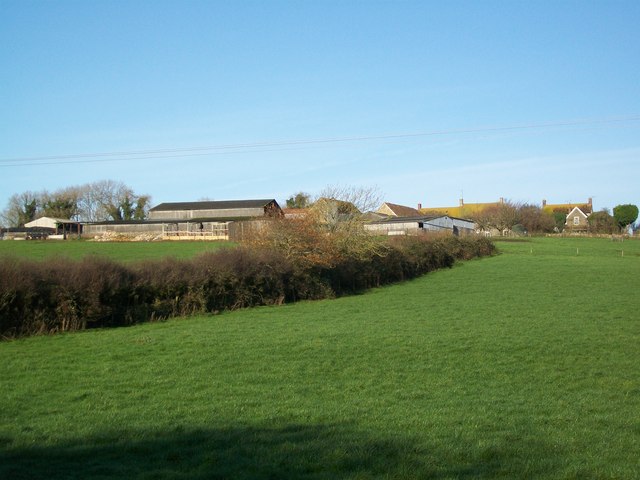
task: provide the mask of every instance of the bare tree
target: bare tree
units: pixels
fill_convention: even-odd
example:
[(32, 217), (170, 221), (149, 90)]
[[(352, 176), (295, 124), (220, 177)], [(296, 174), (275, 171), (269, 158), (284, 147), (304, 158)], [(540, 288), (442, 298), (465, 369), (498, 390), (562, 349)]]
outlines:
[(499, 204), (492, 205), (473, 215), (472, 218), (481, 229), (488, 230), (492, 228), (496, 229), (502, 234), (505, 230), (509, 230), (519, 223), (519, 206), (509, 201), (501, 201)]
[(97, 220), (121, 220), (120, 205), (124, 199), (133, 195), (133, 190), (122, 182), (110, 180), (103, 180), (87, 185), (93, 192), (92, 197), (96, 203), (95, 209), (97, 213)]
[(547, 212), (537, 205), (527, 204), (523, 204), (518, 208), (519, 212), (519, 223), (523, 226), (525, 230), (531, 233), (548, 233), (553, 231), (555, 226), (555, 221), (552, 213)]
[(103, 180), (83, 186), (79, 201), (80, 216), (86, 221), (121, 220), (141, 220), (147, 217), (151, 197), (147, 195), (136, 195), (132, 189), (123, 183), (111, 180)]
[(381, 202), (382, 195), (379, 189), (374, 187), (342, 186), (338, 185), (325, 188), (314, 203), (311, 210), (316, 222), (332, 235), (334, 243), (341, 254), (356, 258), (360, 256), (375, 254), (383, 255), (387, 250), (385, 244), (367, 232), (364, 228), (364, 212), (375, 210)]
[(40, 204), (39, 195), (34, 192), (29, 191), (19, 194), (14, 194), (9, 200), (7, 206), (1, 215), (4, 224), (9, 227), (20, 227), (36, 218)]
[(87, 184), (80, 187), (80, 191), (78, 203), (79, 216), (82, 221), (92, 222), (97, 221), (103, 218), (103, 208), (100, 199), (100, 193), (92, 188), (91, 184)]
[(360, 212), (375, 211), (382, 202), (382, 194), (377, 186), (369, 187), (342, 185), (332, 185), (323, 189), (316, 200), (321, 198), (332, 199), (351, 204)]
[(129, 220), (136, 219), (141, 220), (147, 217), (150, 201), (150, 195), (136, 195), (132, 189), (123, 183), (110, 180), (103, 180), (98, 182), (72, 187), (67, 187), (51, 193), (45, 190), (39, 193), (27, 192), (13, 195), (10, 199), (6, 208), (0, 215), (3, 225), (14, 227), (21, 226), (41, 215), (89, 222), (107, 220)]

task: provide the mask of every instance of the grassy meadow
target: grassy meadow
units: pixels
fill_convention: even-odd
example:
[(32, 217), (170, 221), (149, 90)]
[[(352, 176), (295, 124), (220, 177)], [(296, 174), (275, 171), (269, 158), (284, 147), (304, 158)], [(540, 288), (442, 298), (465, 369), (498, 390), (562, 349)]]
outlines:
[(85, 240), (54, 241), (50, 240), (33, 241), (0, 241), (0, 256), (14, 256), (40, 260), (57, 257), (63, 257), (75, 260), (90, 256), (100, 256), (124, 262), (132, 262), (140, 260), (151, 260), (169, 256), (181, 259), (191, 258), (200, 253), (211, 251), (234, 245), (234, 242), (188, 241), (138, 242), (100, 242)]
[(640, 283), (640, 242), (576, 238), (498, 242), (501, 255), (458, 264), (452, 269), (435, 272), (413, 281), (339, 299), (263, 308), (121, 328), (0, 342), (0, 479), (92, 479), (127, 478), (150, 479), (314, 479), (425, 478), (448, 479), (636, 479), (640, 470), (640, 324), (637, 299)]

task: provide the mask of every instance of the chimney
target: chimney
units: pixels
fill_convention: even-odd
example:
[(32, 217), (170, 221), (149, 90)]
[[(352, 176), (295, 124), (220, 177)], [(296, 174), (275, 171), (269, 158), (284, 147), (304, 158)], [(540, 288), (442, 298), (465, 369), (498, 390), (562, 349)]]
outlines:
[(461, 199), (459, 199), (459, 205), (460, 207), (464, 206), (464, 201), (461, 197)]
[(499, 202), (501, 204), (505, 203), (504, 202), (504, 198), (502, 197), (500, 197)]
[(545, 207), (547, 203), (546, 199), (543, 199), (542, 202), (542, 206)]
[(592, 197), (589, 197), (588, 200), (588, 205), (591, 206), (592, 206)]
[(422, 208), (422, 204), (420, 203), (418, 203), (417, 208), (419, 210), (423, 209)]

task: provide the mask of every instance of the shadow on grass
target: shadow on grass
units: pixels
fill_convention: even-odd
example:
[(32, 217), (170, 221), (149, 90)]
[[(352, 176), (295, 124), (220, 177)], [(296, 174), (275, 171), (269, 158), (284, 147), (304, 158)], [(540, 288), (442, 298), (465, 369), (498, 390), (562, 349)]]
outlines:
[(294, 425), (283, 428), (240, 428), (163, 432), (124, 432), (74, 440), (45, 447), (11, 448), (11, 440), (5, 437), (0, 445), (0, 479), (98, 479), (123, 478), (156, 479), (266, 479), (401, 478), (467, 479), (478, 478), (538, 478), (552, 475), (557, 466), (551, 454), (553, 450), (544, 445), (525, 445), (509, 442), (481, 450), (476, 447), (457, 444), (425, 446), (408, 438), (383, 438), (341, 424), (317, 426)]

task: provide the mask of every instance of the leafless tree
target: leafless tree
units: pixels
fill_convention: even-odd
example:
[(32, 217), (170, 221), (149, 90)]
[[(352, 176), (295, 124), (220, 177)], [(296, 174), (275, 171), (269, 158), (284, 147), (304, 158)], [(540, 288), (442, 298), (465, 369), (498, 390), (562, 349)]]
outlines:
[(81, 218), (86, 221), (119, 220), (143, 219), (147, 216), (150, 200), (150, 195), (138, 195), (133, 192), (132, 188), (121, 182), (110, 180), (104, 180), (81, 186), (82, 193), (79, 198), (79, 209)]
[(132, 189), (123, 183), (111, 180), (104, 180), (84, 185), (63, 188), (52, 193), (45, 190), (39, 193), (27, 192), (13, 195), (10, 199), (7, 206), (0, 216), (4, 225), (14, 227), (21, 226), (41, 215), (90, 222), (94, 221), (140, 219), (146, 218), (150, 204), (150, 195), (136, 195)]
[(321, 191), (316, 200), (322, 198), (337, 200), (351, 204), (361, 213), (376, 210), (382, 201), (382, 194), (378, 187), (374, 186), (370, 187), (342, 185), (333, 185), (327, 187)]
[(3, 224), (8, 227), (20, 227), (36, 218), (40, 204), (39, 197), (37, 193), (29, 191), (18, 194), (14, 194), (9, 200), (7, 206), (1, 215)]
[(510, 230), (514, 226), (519, 223), (519, 206), (509, 201), (502, 201), (499, 203), (488, 207), (479, 212), (472, 215), (472, 218), (476, 223), (480, 229), (487, 230), (494, 228), (498, 230), (501, 234), (506, 230)]
[(519, 207), (519, 223), (523, 226), (525, 230), (531, 233), (548, 233), (553, 231), (555, 226), (555, 220), (553, 214), (544, 210), (540, 206), (529, 204), (524, 204)]

